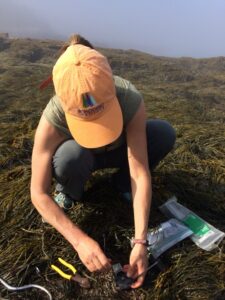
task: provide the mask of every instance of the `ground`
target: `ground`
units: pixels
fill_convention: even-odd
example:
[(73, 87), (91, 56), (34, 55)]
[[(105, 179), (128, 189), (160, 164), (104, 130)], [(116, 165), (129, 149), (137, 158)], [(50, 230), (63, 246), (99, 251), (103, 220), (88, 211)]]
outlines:
[[(225, 281), (225, 269), (224, 240), (216, 250), (209, 252), (199, 249), (189, 238), (166, 253), (163, 258), (166, 268), (163, 272), (152, 271), (148, 274), (144, 286), (140, 289), (120, 292), (116, 291), (112, 273), (102, 274), (90, 274), (84, 267), (70, 245), (49, 225), (42, 223), (41, 218), (31, 204), (29, 191), (30, 175), (30, 162), (34, 133), (43, 109), (53, 93), (52, 87), (41, 93), (38, 88), (39, 83), (50, 74), (60, 43), (53, 41), (23, 40), (0, 39), (0, 122), (1, 126), (0, 147), (0, 224), (2, 233), (0, 237), (0, 276), (10, 284), (17, 286), (30, 283), (41, 284), (50, 290), (54, 299), (199, 299), (224, 299)], [(139, 52), (107, 49), (100, 49), (109, 59), (114, 73), (132, 81), (142, 93), (146, 105), (149, 118), (160, 118), (168, 120), (176, 129), (177, 139), (174, 149), (161, 163), (152, 174), (153, 182), (153, 200), (149, 223), (149, 228), (153, 228), (167, 219), (159, 212), (158, 207), (174, 194), (182, 203), (220, 230), (225, 231), (225, 103), (224, 99), (225, 85), (225, 58), (217, 58), (198, 60), (188, 58), (174, 59), (153, 56)], [(108, 255), (115, 262), (127, 263), (130, 249), (129, 240), (133, 232), (132, 205), (123, 200), (110, 184), (110, 178), (115, 169), (95, 173), (87, 184), (82, 202), (76, 203), (75, 207), (70, 213), (71, 218), (89, 234), (98, 241)], [(50, 269), (51, 263), (56, 263), (59, 256), (74, 264), (79, 271), (90, 278), (92, 289), (85, 290), (73, 283), (64, 280)], [(28, 292), (9, 292), (1, 286), (0, 293), (1, 299), (47, 299), (42, 292), (33, 290)]]

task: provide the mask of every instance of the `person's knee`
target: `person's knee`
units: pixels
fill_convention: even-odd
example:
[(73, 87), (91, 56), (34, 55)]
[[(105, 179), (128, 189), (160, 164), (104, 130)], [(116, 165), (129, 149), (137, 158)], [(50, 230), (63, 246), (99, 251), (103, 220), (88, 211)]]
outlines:
[(161, 151), (164, 150), (163, 152), (166, 153), (170, 152), (174, 146), (176, 139), (176, 132), (174, 128), (172, 127), (170, 123), (164, 120), (149, 120), (147, 123), (147, 138), (149, 143), (150, 143), (151, 139), (153, 144), (157, 145), (157, 147), (161, 148)]
[(59, 147), (56, 151), (54, 156), (53, 158), (53, 162), (54, 174), (58, 177), (63, 178), (61, 177), (75, 176), (75, 173), (81, 171), (82, 165), (91, 168), (93, 164), (93, 158), (89, 150), (84, 148), (80, 146), (72, 140), (68, 140), (61, 145)]
[(165, 125), (164, 124), (165, 128), (165, 147), (167, 151), (167, 152), (171, 151), (174, 146), (176, 139), (176, 132), (174, 128), (173, 128), (169, 122), (165, 121), (163, 121)]

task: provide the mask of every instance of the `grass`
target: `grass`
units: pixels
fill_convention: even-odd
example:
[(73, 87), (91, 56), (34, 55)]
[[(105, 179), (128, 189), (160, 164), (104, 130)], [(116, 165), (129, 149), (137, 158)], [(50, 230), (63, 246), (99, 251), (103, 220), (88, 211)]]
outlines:
[[(0, 47), (0, 57), (2, 64), (0, 72), (0, 122), (1, 126), (0, 147), (0, 224), (2, 233), (0, 237), (0, 275), (9, 283), (16, 286), (31, 283), (41, 284), (51, 291), (54, 299), (160, 299), (224, 299), (225, 281), (225, 269), (224, 240), (215, 251), (207, 252), (200, 249), (188, 239), (167, 252), (163, 259), (167, 266), (166, 270), (160, 273), (155, 271), (149, 273), (143, 287), (137, 290), (121, 292), (116, 291), (112, 274), (90, 274), (84, 267), (70, 245), (50, 226), (42, 223), (39, 215), (31, 204), (29, 192), (30, 172), (30, 160), (34, 133), (41, 113), (53, 92), (51, 88), (41, 93), (38, 89), (39, 83), (49, 75), (60, 43), (53, 41), (23, 40), (7, 40), (7, 47)], [(108, 49), (101, 49), (108, 57), (115, 73), (131, 80), (141, 91), (144, 97), (149, 118), (161, 118), (170, 121), (177, 131), (177, 140), (175, 148), (157, 168), (153, 173), (153, 200), (149, 224), (150, 229), (166, 219), (157, 208), (172, 195), (176, 195), (179, 201), (194, 211), (218, 229), (225, 231), (225, 204), (224, 200), (225, 190), (225, 112), (224, 108), (225, 70), (225, 58), (217, 58), (197, 60), (189, 58), (173, 59), (152, 56), (139, 52)], [(116, 262), (127, 263), (130, 249), (128, 238), (133, 234), (133, 222), (132, 207), (125, 203), (109, 184), (110, 172), (96, 172), (88, 182), (82, 203), (77, 203), (70, 216), (77, 224), (98, 241), (108, 255)], [(90, 277), (92, 287), (88, 291), (61, 278), (50, 269), (51, 263), (56, 263), (57, 257), (62, 257), (75, 265), (80, 272)], [(20, 293), (9, 292), (1, 286), (0, 295), (2, 299), (46, 299), (43, 293), (34, 290)]]

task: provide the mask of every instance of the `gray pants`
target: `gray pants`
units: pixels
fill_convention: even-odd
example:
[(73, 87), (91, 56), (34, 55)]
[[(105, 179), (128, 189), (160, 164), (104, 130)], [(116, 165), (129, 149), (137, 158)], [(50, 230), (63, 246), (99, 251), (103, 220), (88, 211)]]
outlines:
[[(123, 145), (116, 149), (107, 152), (95, 154), (93, 150), (85, 148), (76, 143), (76, 141), (71, 139), (66, 141), (58, 147), (53, 158), (53, 175), (58, 183), (56, 189), (65, 193), (75, 200), (79, 200), (82, 196), (85, 184), (94, 170), (108, 168), (119, 168), (119, 170), (114, 177), (114, 182), (119, 191), (124, 192), (129, 192), (131, 189), (126, 145)], [(176, 138), (175, 131), (171, 125), (167, 122), (162, 120), (148, 120), (146, 126), (147, 143), (148, 149), (149, 168), (152, 170), (170, 151), (173, 147)]]

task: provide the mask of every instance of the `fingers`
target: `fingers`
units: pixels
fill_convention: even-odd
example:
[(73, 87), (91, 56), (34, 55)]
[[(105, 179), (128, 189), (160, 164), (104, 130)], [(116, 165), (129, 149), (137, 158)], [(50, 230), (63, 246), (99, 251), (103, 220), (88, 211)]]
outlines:
[(144, 282), (145, 274), (141, 275), (143, 276), (138, 277), (136, 281), (131, 285), (131, 288), (135, 289), (136, 288), (140, 287), (143, 283)]
[(77, 245), (76, 250), (78, 253), (79, 257), (84, 264), (90, 272), (101, 271), (105, 271), (111, 268), (111, 260), (106, 257), (98, 243), (89, 237), (88, 236), (84, 236), (80, 241), (78, 247)]
[(135, 278), (138, 277), (136, 281), (130, 287), (134, 289), (139, 287), (143, 284), (146, 273), (145, 273), (139, 277), (137, 276), (145, 271), (144, 268), (139, 268), (139, 271), (136, 265), (133, 266), (129, 265), (124, 265), (123, 268), (123, 272), (127, 273), (127, 277)]
[(85, 264), (89, 271), (92, 272), (101, 272), (109, 270), (111, 267), (111, 260), (106, 257), (102, 252), (101, 254), (97, 255), (92, 255), (89, 259)]
[(109, 270), (111, 268), (111, 264), (112, 260), (107, 258), (104, 254), (103, 251), (102, 253), (98, 255), (98, 258), (103, 269), (104, 270)]
[(128, 263), (127, 265), (124, 265), (122, 269), (123, 269), (123, 272), (127, 273), (129, 268), (129, 267)]
[(128, 277), (135, 278), (137, 275), (138, 277), (138, 271), (136, 265), (128, 265), (127, 274)]
[(140, 262), (136, 262), (133, 264), (128, 265), (125, 269), (127, 268), (127, 276), (133, 278), (135, 281), (131, 286), (132, 289), (140, 287), (143, 283), (147, 272), (147, 264), (142, 261), (138, 261)]
[(87, 268), (90, 272), (96, 272), (101, 271), (103, 270), (100, 263), (99, 263), (97, 259), (93, 259), (95, 260), (85, 263), (85, 264)]
[(91, 261), (89, 262), (84, 262), (85, 265), (87, 269), (91, 272), (92, 272), (96, 271), (96, 267), (94, 263)]

